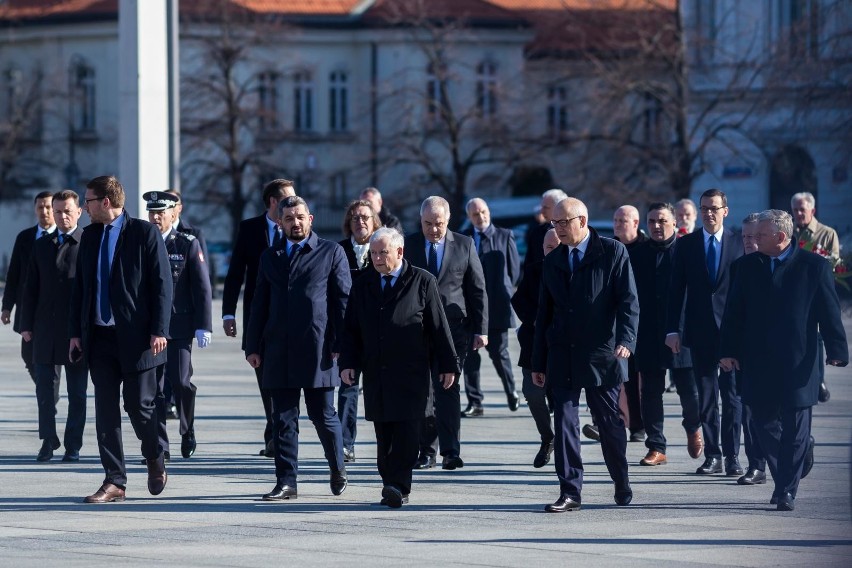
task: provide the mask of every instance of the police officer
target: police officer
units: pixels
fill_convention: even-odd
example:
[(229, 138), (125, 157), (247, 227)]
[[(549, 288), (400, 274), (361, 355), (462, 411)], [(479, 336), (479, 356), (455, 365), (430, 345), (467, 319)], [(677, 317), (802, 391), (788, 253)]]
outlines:
[[(158, 226), (163, 237), (168, 254), (174, 287), (174, 300), (169, 331), (168, 358), (165, 367), (165, 377), (170, 383), (174, 393), (180, 422), (181, 444), (181, 453), (184, 458), (190, 458), (197, 447), (194, 431), (194, 412), (196, 388), (191, 382), (192, 372), (191, 358), (192, 338), (195, 337), (198, 347), (203, 349), (210, 343), (212, 335), (212, 296), (207, 261), (198, 240), (191, 235), (179, 232), (173, 228), (175, 206), (179, 199), (174, 195), (159, 190), (144, 193), (150, 222)], [(168, 449), (168, 441), (165, 424), (165, 410), (162, 398), (158, 397), (158, 415), (160, 436), (164, 449)]]

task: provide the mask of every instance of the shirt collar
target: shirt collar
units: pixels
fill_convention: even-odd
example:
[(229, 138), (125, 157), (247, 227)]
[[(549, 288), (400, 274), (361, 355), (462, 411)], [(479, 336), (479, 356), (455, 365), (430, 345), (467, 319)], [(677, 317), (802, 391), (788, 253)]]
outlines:
[(269, 218), (268, 215), (264, 215), (265, 220), (267, 224), (268, 230), (269, 231), (275, 231), (278, 226), (278, 224), (274, 221)]
[(57, 230), (57, 226), (55, 224), (47, 228), (43, 228), (39, 225), (37, 225), (37, 235), (40, 236), (46, 234), (52, 234)]
[(126, 212), (122, 210), (122, 213), (108, 225), (120, 230), (123, 226), (125, 219)]
[(779, 263), (784, 261), (792, 254), (793, 248), (792, 240), (784, 251), (776, 257), (770, 257), (773, 259), (778, 259)]
[(569, 244), (569, 253), (575, 249), (578, 249), (581, 255), (585, 256), (588, 245), (590, 241), (591, 232), (589, 231), (586, 236), (576, 247), (571, 247)]
[(173, 225), (165, 234), (162, 234), (162, 237), (164, 241), (168, 238), (175, 229)]
[(390, 272), (389, 275), (393, 277), (393, 279), (395, 279), (399, 277), (403, 268), (403, 263), (401, 262), (399, 266), (395, 269)]
[(721, 242), (722, 237), (724, 229), (724, 226), (718, 230), (715, 234), (711, 234), (704, 228), (702, 228), (704, 238), (704, 242), (707, 242), (711, 236), (716, 238), (717, 242)]

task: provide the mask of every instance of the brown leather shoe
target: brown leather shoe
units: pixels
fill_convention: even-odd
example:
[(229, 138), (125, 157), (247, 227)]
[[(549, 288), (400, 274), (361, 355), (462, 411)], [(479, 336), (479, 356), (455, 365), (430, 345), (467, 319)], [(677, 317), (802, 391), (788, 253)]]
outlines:
[(704, 448), (704, 444), (701, 432), (700, 430), (696, 430), (695, 432), (687, 434), (688, 440), (687, 446), (689, 455), (694, 459), (698, 458), (702, 455)]
[(99, 504), (124, 501), (125, 499), (125, 490), (111, 483), (104, 483), (97, 492), (84, 498), (84, 503)]
[(654, 450), (649, 450), (646, 456), (640, 461), (640, 465), (647, 466), (655, 466), (662, 465), (667, 463), (666, 455), (658, 451)]
[(158, 458), (152, 459), (146, 459), (146, 463), (148, 471), (148, 490), (153, 495), (159, 495), (164, 489), (167, 482), (167, 475), (164, 462), (164, 456), (161, 454)]

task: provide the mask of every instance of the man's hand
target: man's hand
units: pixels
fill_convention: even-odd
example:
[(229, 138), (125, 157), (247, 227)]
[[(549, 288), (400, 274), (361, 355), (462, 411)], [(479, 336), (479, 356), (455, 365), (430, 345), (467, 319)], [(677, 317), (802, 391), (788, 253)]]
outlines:
[(340, 376), (342, 381), (346, 384), (351, 386), (354, 382), (355, 374), (355, 369), (343, 369)]
[(539, 387), (544, 387), (546, 379), (545, 373), (533, 372), (532, 377), (533, 384)]
[(31, 331), (22, 331), (21, 334), (22, 337), (25, 342), (30, 342), (32, 339), (33, 335)]
[(680, 351), (681, 347), (680, 337), (678, 333), (674, 333), (666, 336), (665, 341), (665, 345), (670, 348), (673, 353), (677, 355)]
[(842, 367), (846, 366), (847, 362), (840, 360), (835, 359), (831, 359), (826, 361), (826, 365), (827, 364), (831, 366)]
[(728, 372), (735, 370), (740, 370), (740, 366), (738, 360), (735, 358), (729, 357), (725, 357), (720, 360), (720, 366), (723, 371)]
[(631, 355), (631, 351), (622, 345), (618, 345), (615, 349), (614, 353), (617, 358), (628, 359)]
[(204, 349), (211, 343), (212, 339), (212, 332), (205, 330), (201, 329), (195, 331), (195, 337), (197, 344), (200, 349)]
[(337, 360), (338, 360), (340, 353), (332, 353), (332, 359), (336, 361)]
[(155, 356), (164, 351), (167, 345), (167, 341), (165, 337), (157, 336), (152, 335), (150, 339), (150, 347), (153, 355)]
[(9, 324), (11, 320), (10, 316), (11, 314), (10, 310), (2, 310), (2, 312), (0, 312), (0, 320), (4, 325), (8, 325)]
[(251, 354), (246, 357), (247, 361), (252, 368), (259, 368), (261, 364), (262, 360), (259, 354)]
[(455, 381), (455, 373), (442, 373), (439, 375), (442, 385), (445, 390), (451, 388)]
[[(78, 361), (82, 352), (82, 343), (81, 338), (75, 337), (71, 337), (69, 343), (69, 359), (72, 363)], [(77, 355), (77, 357), (74, 356)]]
[(237, 337), (237, 325), (235, 319), (223, 319), (223, 327), (225, 335), (231, 337)]
[(488, 340), (487, 335), (483, 335), (475, 334), (473, 338), (473, 347), (472, 345), (473, 350), (477, 350), (484, 347), (488, 345)]

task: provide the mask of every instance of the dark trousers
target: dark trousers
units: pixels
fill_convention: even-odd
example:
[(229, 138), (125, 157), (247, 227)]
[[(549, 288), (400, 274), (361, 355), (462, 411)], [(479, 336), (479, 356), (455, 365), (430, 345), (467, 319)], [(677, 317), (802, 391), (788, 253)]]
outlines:
[[(696, 364), (694, 368), (699, 395), (700, 413), (702, 424), (705, 447), (704, 453), (707, 458), (738, 457), (742, 424), (742, 406), (735, 377), (733, 372), (719, 372), (718, 363), (708, 363)], [(719, 405), (720, 394), (722, 409), (720, 420)]]
[[(28, 342), (21, 339), (21, 356), (24, 363), (25, 367), (33, 382), (37, 386), (37, 382), (36, 365), (34, 361), (33, 350), (33, 341)], [(54, 365), (53, 387), (54, 393), (54, 403), (58, 403), (59, 399), (59, 393), (61, 369), (61, 365)]]
[(167, 421), (166, 417), (168, 405), (171, 404), (167, 394), (170, 389), (165, 388), (168, 384), (165, 378), (165, 371), (166, 365), (161, 365), (156, 368), (157, 391), (155, 398), (155, 410), (157, 417), (157, 422), (158, 440), (160, 445), (164, 452), (170, 453), (170, 445), (168, 436)]
[[(420, 439), (420, 452), (425, 455), (436, 456), (436, 443), (440, 448), (440, 455), (445, 456), (460, 456), (460, 387), (457, 379), (449, 389), (444, 389), (440, 380), (437, 366), (433, 363), (431, 374), (432, 379), (427, 407), (426, 417), (423, 422)], [(454, 346), (459, 358), (459, 366), (463, 368), (467, 351), (470, 345), (471, 335), (464, 326), (450, 324)]]
[(645, 429), (642, 412), (641, 387), (641, 380), (638, 373), (635, 368), (632, 356), (628, 361), (628, 381), (622, 384), (622, 394), (623, 400), (621, 405), (622, 411), (622, 417), (628, 428), (631, 434), (638, 432)]
[[(485, 348), (492, 362), (503, 385), (504, 391), (508, 399), (516, 394), (516, 389), (508, 347), (508, 330), (490, 329), (488, 333), (488, 343)], [(466, 395), (470, 405), (477, 406), (482, 406), (484, 395), (481, 388), (481, 359), (480, 350), (475, 350), (469, 345), (464, 365), (464, 379)]]
[(753, 418), (760, 445), (765, 454), (766, 461), (775, 484), (773, 495), (779, 497), (789, 492), (795, 499), (798, 488), (809, 443), (811, 418), (811, 407), (784, 409), (777, 407), (753, 407)]
[(121, 430), (121, 413), (120, 400), (123, 395), (125, 409), (129, 417), (137, 438), (141, 441), (141, 453), (147, 459), (157, 459), (163, 451), (158, 441), (157, 417), (154, 402), (157, 395), (157, 368), (128, 373), (122, 371), (116, 347), (118, 341), (115, 329), (93, 326), (90, 354), (90, 372), (95, 392), (96, 430), (101, 461), (105, 471), (105, 483), (111, 483), (121, 487), (126, 485), (126, 472)]
[[(565, 388), (555, 387), (551, 389), (554, 403), (554, 423), (556, 435), (554, 447), (555, 467), (560, 483), (561, 495), (569, 497), (579, 502), (581, 498), (584, 471), (581, 453), (579, 418), (579, 406), (580, 388)], [(624, 423), (619, 413), (618, 401), (621, 385), (614, 387), (586, 388), (586, 400), (600, 433), (600, 443), (605, 463), (611, 478), (617, 486), (628, 484), (629, 479), (626, 452), (627, 439)]]
[(343, 446), (350, 451), (354, 451), (354, 445), (357, 434), (357, 420), (359, 393), (360, 387), (359, 381), (361, 373), (356, 371), (355, 379), (352, 385), (348, 385), (342, 382), (338, 390), (337, 407), (338, 417), (341, 422)]
[[(64, 446), (67, 451), (79, 451), (82, 446), (84, 429), (86, 418), (86, 403), (88, 379), (88, 370), (84, 364), (70, 364), (65, 366), (66, 387), (68, 399), (68, 409), (64, 437)], [(36, 395), (38, 407), (39, 427), (39, 439), (59, 442), (55, 418), (57, 411), (54, 395), (54, 388), (56, 372), (56, 366), (52, 364), (36, 364)]]
[(419, 442), (422, 420), (411, 420), (395, 422), (373, 422), (377, 441), (377, 466), (384, 485), (389, 485), (397, 487), (403, 495), (410, 494), (412, 482), (412, 471), (417, 461), (419, 450)]
[[(641, 373), (642, 416), (647, 436), (645, 444), (648, 449), (666, 453), (667, 443), (663, 430), (665, 415), (663, 400), (666, 384), (667, 369), (661, 369)], [(691, 369), (674, 369), (673, 376), (681, 403), (684, 429), (689, 433), (697, 431), (700, 426), (698, 395)]]
[(332, 471), (344, 470), (342, 437), (340, 423), (334, 408), (334, 387), (327, 388), (298, 388), (268, 389), (272, 399), (273, 429), (275, 444), (275, 466), (277, 482), (296, 488), (298, 471), (298, 437), (299, 431), (300, 397), (303, 389), (308, 416), (314, 425), (324, 451), (325, 457)]
[[(764, 472), (766, 468), (766, 458), (761, 448), (757, 428), (754, 421), (754, 413), (750, 405), (743, 403), (742, 408), (742, 423), (743, 437), (748, 464), (748, 469), (756, 469)], [(741, 393), (743, 388), (745, 377), (744, 371), (737, 371), (736, 375), (738, 387)]]
[(547, 403), (546, 388), (536, 386), (532, 381), (532, 374), (530, 369), (522, 369), (523, 382), (522, 389), (528, 407), (533, 418), (538, 432), (543, 442), (549, 442), (554, 439), (554, 435), (549, 408)]
[(269, 449), (273, 439), (273, 432), (274, 428), (273, 423), (272, 396), (270, 392), (262, 386), (263, 363), (255, 369), (256, 378), (264, 410), (266, 421), (264, 432), (264, 439), (265, 447)]
[(166, 382), (171, 385), (171, 389), (174, 394), (174, 399), (180, 423), (179, 431), (182, 436), (194, 431), (194, 414), (197, 388), (191, 381), (193, 370), (191, 361), (192, 339), (170, 339), (168, 345), (168, 357), (165, 369)]

